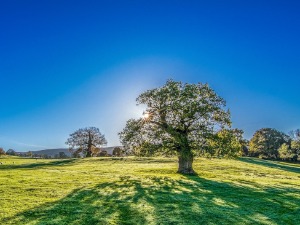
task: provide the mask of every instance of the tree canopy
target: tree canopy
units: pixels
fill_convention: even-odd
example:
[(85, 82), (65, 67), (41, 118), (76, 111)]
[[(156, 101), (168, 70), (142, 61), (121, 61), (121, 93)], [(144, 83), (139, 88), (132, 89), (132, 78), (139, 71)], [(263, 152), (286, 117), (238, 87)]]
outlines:
[(88, 127), (86, 128), (78, 129), (78, 130), (72, 133), (66, 142), (67, 145), (69, 145), (69, 148), (72, 153), (75, 152), (78, 154), (81, 152), (87, 157), (91, 157), (93, 152), (93, 148), (97, 148), (107, 144), (107, 142), (104, 135), (100, 132), (98, 128), (94, 127)]
[(289, 144), (290, 140), (289, 136), (275, 129), (269, 128), (263, 128), (255, 132), (249, 143), (249, 153), (253, 156), (258, 156), (266, 158), (273, 158), (275, 159), (279, 157), (278, 149), (284, 144)]
[(216, 156), (220, 157), (233, 158), (237, 156), (241, 156), (243, 153), (243, 146), (244, 146), (246, 142), (243, 138), (243, 131), (238, 129), (222, 129), (219, 131), (209, 139), (208, 139), (210, 150), (211, 151), (208, 151), (206, 155), (211, 156)]
[(194, 156), (199, 153), (205, 153), (209, 148), (209, 139), (213, 137), (218, 129), (222, 128), (229, 127), (231, 123), (229, 110), (227, 110), (225, 100), (219, 96), (206, 84), (201, 83), (195, 84), (190, 84), (168, 80), (164, 86), (147, 91), (138, 96), (137, 101), (138, 105), (145, 105), (146, 109), (144, 113), (144, 118), (128, 120), (126, 125), (122, 132), (119, 133), (121, 141), (125, 148), (137, 153), (146, 151), (154, 152), (158, 151), (163, 152), (173, 151), (177, 153), (179, 160), (179, 165), (178, 172), (185, 174), (193, 174), (194, 172), (192, 165)]
[(0, 156), (3, 155), (7, 154), (6, 153), (5, 150), (1, 147), (0, 148)]
[(278, 152), (280, 159), (285, 160), (297, 161), (298, 156), (297, 152), (298, 151), (294, 149), (289, 146), (289, 145), (285, 143), (283, 144), (282, 144), (280, 148), (279, 147)]
[(300, 143), (300, 129), (295, 129), (297, 130), (293, 130), (289, 132), (289, 134), (290, 138), (294, 141), (299, 141)]
[(12, 155), (12, 156), (16, 155), (16, 151), (12, 149), (10, 149), (6, 151), (6, 155)]
[(123, 149), (120, 147), (115, 147), (113, 150), (112, 155), (115, 156), (122, 156), (123, 154)]

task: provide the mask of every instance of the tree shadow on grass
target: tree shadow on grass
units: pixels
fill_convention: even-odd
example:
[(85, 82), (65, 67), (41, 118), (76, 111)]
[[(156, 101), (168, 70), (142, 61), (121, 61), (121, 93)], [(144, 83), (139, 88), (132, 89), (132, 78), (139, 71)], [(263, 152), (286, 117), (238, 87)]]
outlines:
[(49, 162), (39, 162), (27, 164), (22, 164), (16, 165), (18, 164), (13, 164), (5, 165), (7, 164), (1, 165), (0, 166), (0, 171), (2, 170), (19, 169), (31, 169), (47, 167), (56, 166), (64, 166), (75, 162), (77, 160), (75, 159), (64, 159), (62, 160), (56, 160)]
[(102, 183), (92, 188), (76, 189), (64, 198), (52, 203), (47, 203), (36, 208), (22, 212), (12, 217), (0, 220), (0, 224), (21, 224), (52, 225), (57, 224), (61, 225), (68, 224), (162, 224), (297, 224), (300, 219), (300, 202), (299, 189), (291, 188), (287, 189), (281, 188), (254, 189), (240, 185), (236, 185), (204, 179), (198, 176), (185, 176), (180, 180), (176, 180), (165, 177), (160, 178), (151, 176), (140, 178), (124, 176), (115, 181)]
[(126, 162), (143, 163), (141, 164), (148, 163), (167, 163), (165, 164), (171, 163), (178, 162), (178, 159), (170, 158), (159, 158), (159, 159), (151, 157), (136, 157), (132, 158), (126, 157), (100, 157), (96, 159), (100, 161), (122, 161)]
[(281, 162), (275, 161), (270, 161), (261, 159), (253, 158), (247, 158), (243, 157), (243, 158), (238, 159), (243, 162), (248, 163), (265, 166), (268, 167), (277, 169), (284, 170), (289, 172), (300, 173), (300, 168), (299, 164), (292, 163), (288, 164), (282, 164)]

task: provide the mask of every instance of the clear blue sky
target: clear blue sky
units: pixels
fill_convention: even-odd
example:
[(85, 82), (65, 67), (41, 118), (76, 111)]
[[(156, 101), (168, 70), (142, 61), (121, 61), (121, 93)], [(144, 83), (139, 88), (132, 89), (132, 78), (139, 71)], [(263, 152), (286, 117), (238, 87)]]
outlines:
[(0, 2), (0, 82), (1, 86), (0, 105), (0, 146), (24, 151), (48, 148), (64, 147), (69, 134), (79, 128), (89, 126), (96, 126), (105, 134), (110, 146), (119, 144), (117, 132), (121, 131), (127, 119), (140, 116), (143, 109), (135, 106), (135, 99), (142, 91), (162, 85), (169, 78), (186, 82), (208, 82), (217, 93), (227, 100), (227, 104), (232, 113), (233, 126), (245, 130), (245, 138), (250, 138), (257, 129), (264, 127), (272, 127), (285, 132), (300, 127), (300, 95), (299, 91), (300, 79), (300, 1), (203, 1), (199, 0), (179, 1), (174, 0), (166, 1), (133, 0), (121, 1), (62, 1), (22, 1), (8, 0)]

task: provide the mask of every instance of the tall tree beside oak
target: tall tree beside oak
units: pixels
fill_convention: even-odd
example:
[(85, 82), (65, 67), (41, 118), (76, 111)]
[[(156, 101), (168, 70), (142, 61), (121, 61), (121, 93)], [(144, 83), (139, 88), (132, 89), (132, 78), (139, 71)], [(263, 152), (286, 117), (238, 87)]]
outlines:
[(222, 129), (219, 131), (209, 139), (208, 139), (210, 150), (211, 151), (207, 151), (207, 156), (211, 157), (212, 156), (224, 157), (229, 158), (233, 158), (244, 155), (243, 154), (243, 149), (246, 145), (246, 141), (243, 137), (243, 131), (238, 129)]
[(291, 140), (292, 138), (291, 145), (291, 150), (293, 155), (294, 155), (293, 159), (296, 161), (297, 161), (299, 156), (300, 156), (300, 129), (295, 129), (297, 130), (294, 130), (290, 132), (289, 133)]
[(289, 136), (275, 129), (269, 128), (263, 128), (255, 132), (249, 143), (249, 154), (253, 156), (259, 156), (265, 158), (272, 158), (276, 159), (280, 156), (279, 155), (278, 149), (284, 144), (286, 144), (290, 145), (291, 140)]

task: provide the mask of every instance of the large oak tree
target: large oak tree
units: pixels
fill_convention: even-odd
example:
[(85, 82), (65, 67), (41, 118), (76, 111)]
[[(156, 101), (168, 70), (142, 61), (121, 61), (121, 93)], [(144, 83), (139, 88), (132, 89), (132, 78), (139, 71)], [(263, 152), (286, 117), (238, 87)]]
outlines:
[(206, 84), (199, 83), (197, 84), (190, 84), (169, 80), (164, 86), (147, 91), (141, 94), (137, 99), (137, 103), (147, 106), (143, 118), (137, 119), (132, 119), (128, 121), (123, 131), (119, 133), (122, 144), (128, 149), (135, 152), (147, 149), (149, 151), (174, 151), (178, 154), (179, 164), (178, 172), (184, 174), (194, 174), (192, 163), (195, 155), (199, 152), (205, 152), (209, 144), (208, 140), (215, 134), (217, 129), (230, 126), (230, 116), (229, 111), (225, 109), (226, 105), (224, 100), (220, 97)]
[(78, 130), (71, 134), (66, 143), (68, 145), (71, 152), (76, 151), (77, 153), (82, 152), (84, 153), (86, 157), (91, 157), (93, 152), (93, 148), (97, 148), (107, 144), (107, 142), (104, 135), (100, 132), (98, 128), (94, 127), (89, 127), (85, 128), (79, 129)]

